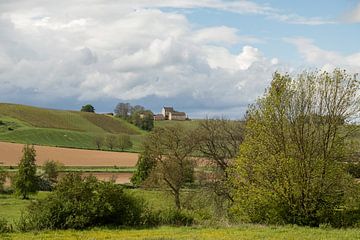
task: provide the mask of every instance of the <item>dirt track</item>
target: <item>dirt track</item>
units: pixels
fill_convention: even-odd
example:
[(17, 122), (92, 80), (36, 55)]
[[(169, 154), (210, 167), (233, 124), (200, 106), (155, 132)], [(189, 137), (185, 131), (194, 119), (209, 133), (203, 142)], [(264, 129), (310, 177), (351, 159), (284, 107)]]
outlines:
[[(115, 166), (131, 167), (135, 166), (138, 158), (138, 154), (136, 153), (111, 152), (91, 150), (86, 150), (63, 148), (40, 146), (35, 146), (36, 152), (37, 165), (42, 165), (44, 161), (49, 160), (53, 160), (58, 161), (62, 163), (66, 166)], [(19, 144), (0, 142), (0, 162), (4, 166), (16, 166), (21, 158), (22, 154), (23, 144)]]

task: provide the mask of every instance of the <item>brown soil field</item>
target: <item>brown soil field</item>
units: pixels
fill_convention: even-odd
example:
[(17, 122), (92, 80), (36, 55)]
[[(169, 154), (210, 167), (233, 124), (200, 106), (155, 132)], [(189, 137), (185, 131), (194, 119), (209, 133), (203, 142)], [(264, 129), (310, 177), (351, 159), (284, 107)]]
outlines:
[[(113, 152), (90, 150), (64, 148), (41, 146), (35, 146), (36, 154), (37, 165), (42, 165), (45, 161), (50, 160), (58, 161), (62, 163), (66, 166), (108, 166), (129, 167), (133, 167), (137, 164), (138, 154), (136, 153)], [(22, 150), (24, 146), (23, 144), (8, 143), (4, 142), (0, 142), (0, 162), (4, 166), (17, 166), (22, 156)]]

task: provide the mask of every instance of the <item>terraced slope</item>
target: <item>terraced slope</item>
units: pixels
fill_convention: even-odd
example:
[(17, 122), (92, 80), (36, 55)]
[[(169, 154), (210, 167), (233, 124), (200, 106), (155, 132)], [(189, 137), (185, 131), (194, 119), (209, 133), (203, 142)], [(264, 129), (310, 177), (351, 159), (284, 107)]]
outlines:
[(109, 134), (129, 134), (133, 140), (134, 146), (132, 151), (139, 151), (141, 138), (144, 132), (125, 121), (108, 115), (71, 111), (46, 109), (29, 106), (14, 104), (10, 104), (0, 103), (0, 141), (35, 144), (51, 146), (57, 146), (77, 148), (96, 149), (94, 138), (100, 136), (104, 137)]

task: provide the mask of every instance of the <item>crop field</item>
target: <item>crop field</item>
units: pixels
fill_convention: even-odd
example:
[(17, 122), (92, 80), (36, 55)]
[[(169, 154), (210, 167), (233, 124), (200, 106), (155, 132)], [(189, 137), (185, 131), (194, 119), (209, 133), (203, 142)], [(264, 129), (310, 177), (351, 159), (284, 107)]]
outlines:
[[(118, 152), (112, 152), (91, 150), (75, 149), (63, 148), (40, 146), (34, 146), (37, 154), (36, 160), (38, 165), (42, 165), (45, 161), (50, 160), (58, 161), (66, 166), (111, 166), (134, 167), (137, 161), (138, 155), (137, 153)], [(0, 142), (0, 153), (1, 151), (0, 160), (4, 166), (16, 166), (21, 158), (23, 145), (21, 144), (8, 143)]]

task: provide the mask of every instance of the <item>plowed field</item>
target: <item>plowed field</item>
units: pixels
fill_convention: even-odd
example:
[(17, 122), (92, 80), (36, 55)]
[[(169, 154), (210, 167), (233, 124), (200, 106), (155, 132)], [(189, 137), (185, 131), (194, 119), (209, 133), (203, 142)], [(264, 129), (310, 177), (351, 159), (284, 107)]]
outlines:
[[(138, 158), (138, 153), (112, 152), (90, 150), (74, 149), (53, 147), (41, 146), (35, 146), (36, 154), (37, 165), (41, 165), (47, 160), (51, 160), (58, 161), (62, 163), (66, 166), (110, 166), (127, 167), (131, 167), (135, 166)], [(4, 166), (14, 166), (18, 165), (20, 158), (21, 160), (22, 154), (23, 144), (19, 144), (11, 143), (0, 142), (0, 162)]]

